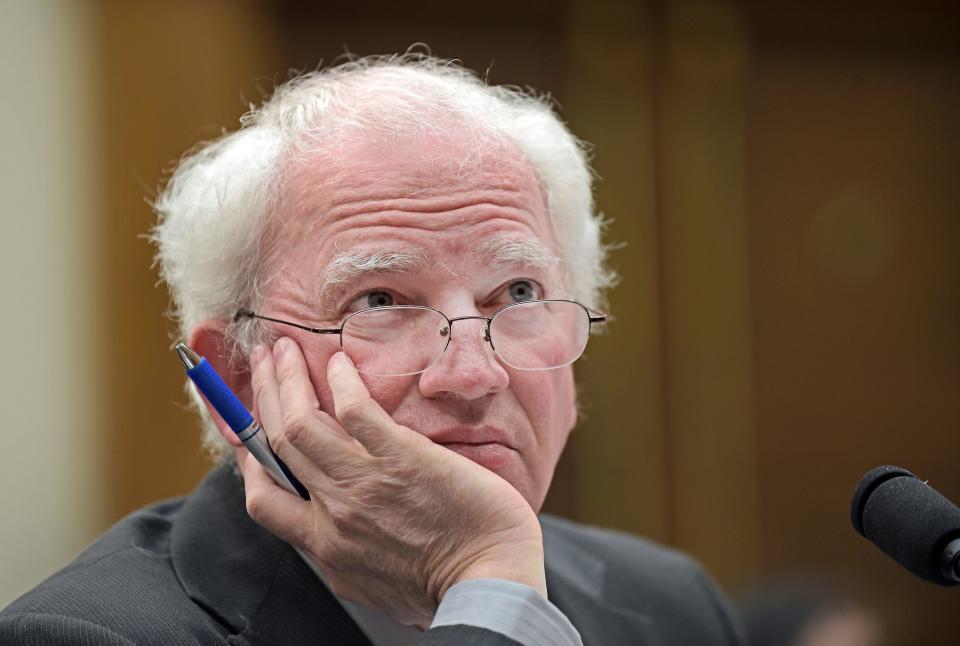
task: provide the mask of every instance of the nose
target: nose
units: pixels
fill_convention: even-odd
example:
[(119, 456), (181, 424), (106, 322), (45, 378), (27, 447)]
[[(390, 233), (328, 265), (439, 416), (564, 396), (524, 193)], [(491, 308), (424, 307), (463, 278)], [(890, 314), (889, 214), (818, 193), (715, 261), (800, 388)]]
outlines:
[(505, 389), (509, 384), (509, 375), (497, 359), (490, 344), (484, 337), (487, 323), (483, 320), (461, 319), (455, 320), (450, 330), (451, 338), (446, 350), (437, 361), (421, 374), (419, 384), (421, 395), (432, 398), (453, 397), (466, 400), (475, 400)]

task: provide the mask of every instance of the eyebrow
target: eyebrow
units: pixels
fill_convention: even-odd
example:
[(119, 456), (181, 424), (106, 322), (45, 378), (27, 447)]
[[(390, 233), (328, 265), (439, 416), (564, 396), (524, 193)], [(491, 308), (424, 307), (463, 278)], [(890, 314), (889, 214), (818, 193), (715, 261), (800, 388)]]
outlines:
[(402, 250), (355, 250), (337, 253), (329, 263), (321, 276), (321, 302), (329, 297), (342, 286), (369, 274), (407, 274), (421, 270), (429, 264), (430, 258), (424, 251), (417, 249)]
[(532, 239), (499, 237), (485, 241), (480, 247), (480, 252), (485, 259), (497, 264), (514, 264), (543, 269), (550, 269), (556, 266), (560, 260), (545, 245), (538, 241)]
[[(387, 250), (351, 250), (336, 254), (321, 275), (320, 302), (324, 302), (338, 292), (343, 286), (369, 275), (388, 274), (398, 275), (415, 273), (428, 267), (431, 263), (431, 257), (426, 251), (418, 248)], [(558, 264), (558, 258), (544, 245), (538, 241), (530, 239), (502, 237), (496, 237), (487, 240), (479, 246), (479, 252), (484, 259), (492, 264), (503, 265), (517, 265), (549, 270)]]

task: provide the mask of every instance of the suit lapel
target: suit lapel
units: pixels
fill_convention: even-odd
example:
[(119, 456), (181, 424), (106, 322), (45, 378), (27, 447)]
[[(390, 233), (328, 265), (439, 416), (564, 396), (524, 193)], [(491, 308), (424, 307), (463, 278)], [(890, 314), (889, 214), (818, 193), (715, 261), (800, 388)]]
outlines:
[(266, 645), (309, 643), (324, 646), (371, 646), (369, 641), (329, 591), (318, 579), (293, 549), (253, 522), (246, 513), (242, 482), (229, 465), (214, 470), (185, 502), (175, 523), (171, 538), (171, 560), (186, 593), (224, 627), (230, 644)]
[[(246, 513), (242, 482), (229, 465), (214, 469), (182, 506), (171, 534), (171, 561), (187, 594), (222, 626), (228, 643), (246, 646), (310, 643), (320, 646), (371, 646), (369, 641), (348, 614), (292, 548), (253, 522)], [(643, 646), (657, 646), (661, 643), (651, 617), (628, 609), (608, 605), (603, 596), (607, 576), (605, 563), (569, 539), (557, 535), (544, 526), (544, 534), (549, 598), (579, 630), (586, 646), (613, 644)]]

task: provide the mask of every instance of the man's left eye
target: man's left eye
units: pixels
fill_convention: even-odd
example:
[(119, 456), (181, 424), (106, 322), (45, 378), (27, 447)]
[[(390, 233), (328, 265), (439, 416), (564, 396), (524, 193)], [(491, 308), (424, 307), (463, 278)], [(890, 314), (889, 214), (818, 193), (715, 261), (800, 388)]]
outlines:
[(519, 280), (511, 283), (508, 288), (509, 295), (512, 302), (523, 302), (540, 298), (539, 292), (535, 284), (530, 281), (524, 280)]

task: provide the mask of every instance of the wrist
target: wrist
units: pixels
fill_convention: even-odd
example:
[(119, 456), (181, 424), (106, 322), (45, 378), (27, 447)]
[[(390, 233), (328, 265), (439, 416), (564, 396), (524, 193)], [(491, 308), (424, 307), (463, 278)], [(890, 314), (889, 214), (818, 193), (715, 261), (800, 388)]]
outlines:
[(543, 549), (542, 540), (538, 537), (518, 543), (514, 543), (488, 552), (463, 568), (446, 589), (459, 582), (475, 579), (500, 579), (525, 585), (532, 588), (545, 598), (547, 598)]

